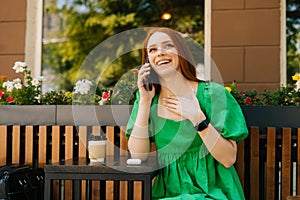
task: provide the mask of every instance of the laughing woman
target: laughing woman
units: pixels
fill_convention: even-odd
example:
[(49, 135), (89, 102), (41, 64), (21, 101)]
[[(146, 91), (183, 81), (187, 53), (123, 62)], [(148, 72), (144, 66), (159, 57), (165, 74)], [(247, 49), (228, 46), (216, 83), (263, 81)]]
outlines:
[[(132, 157), (146, 160), (149, 154), (151, 141), (156, 143), (158, 160), (160, 167), (159, 173), (154, 182), (152, 194), (153, 199), (230, 199), (235, 200), (244, 199), (243, 191), (237, 174), (233, 165), (236, 161), (237, 143), (247, 137), (248, 131), (243, 114), (237, 102), (223, 86), (213, 82), (208, 82), (197, 78), (194, 59), (184, 39), (180, 33), (168, 28), (157, 28), (146, 37), (144, 43), (142, 60), (144, 64), (138, 72), (138, 88), (137, 97), (127, 127), (126, 134), (129, 138), (128, 147)], [(150, 79), (152, 83), (151, 87), (145, 82)]]

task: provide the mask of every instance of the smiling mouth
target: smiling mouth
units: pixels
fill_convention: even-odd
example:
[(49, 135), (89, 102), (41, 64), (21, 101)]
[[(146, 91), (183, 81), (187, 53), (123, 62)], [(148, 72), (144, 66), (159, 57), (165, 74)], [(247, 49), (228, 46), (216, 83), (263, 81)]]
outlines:
[(156, 63), (157, 66), (160, 66), (165, 65), (171, 63), (172, 60), (170, 59), (163, 59), (165, 60), (161, 60)]

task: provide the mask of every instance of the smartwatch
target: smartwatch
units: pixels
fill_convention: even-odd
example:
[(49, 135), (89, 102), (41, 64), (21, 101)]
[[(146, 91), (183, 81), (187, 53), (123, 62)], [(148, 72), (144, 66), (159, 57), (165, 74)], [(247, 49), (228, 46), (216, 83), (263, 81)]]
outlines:
[(207, 128), (210, 122), (208, 118), (207, 118), (204, 120), (199, 122), (198, 121), (194, 127), (196, 130), (197, 131), (202, 131)]

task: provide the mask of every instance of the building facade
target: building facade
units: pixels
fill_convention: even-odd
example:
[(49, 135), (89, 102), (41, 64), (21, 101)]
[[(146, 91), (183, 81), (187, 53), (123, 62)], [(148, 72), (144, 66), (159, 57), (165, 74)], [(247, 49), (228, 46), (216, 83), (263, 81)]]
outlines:
[[(205, 49), (207, 54), (211, 56), (217, 67), (210, 70), (211, 80), (214, 80), (215, 69), (219, 71), (225, 85), (227, 85), (236, 80), (239, 87), (246, 90), (254, 88), (258, 90), (269, 89), (273, 89), (278, 87), (286, 82), (285, 25), (285, 0), (205, 0)], [(42, 14), (42, 1), (38, 0), (23, 1), (15, 0), (2, 0), (2, 5), (0, 9), (0, 75), (7, 75), (10, 79), (17, 76), (11, 68), (15, 61), (20, 61), (25, 60), (31, 68), (33, 75), (40, 75), (41, 71)]]

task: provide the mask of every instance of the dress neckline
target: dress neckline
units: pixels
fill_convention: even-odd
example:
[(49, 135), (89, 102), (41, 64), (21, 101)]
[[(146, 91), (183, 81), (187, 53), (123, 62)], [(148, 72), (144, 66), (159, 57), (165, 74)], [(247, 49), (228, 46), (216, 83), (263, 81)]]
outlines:
[[(154, 98), (154, 99), (153, 103), (155, 107), (153, 108), (155, 109), (153, 109), (155, 113), (154, 113), (157, 117), (166, 121), (174, 122), (179, 123), (189, 120), (187, 119), (176, 120), (161, 116), (159, 116), (158, 111), (159, 103), (158, 105), (159, 95), (161, 94), (157, 94)], [(196, 99), (197, 97), (200, 86), (199, 88), (200, 81), (199, 83), (198, 81), (196, 90), (193, 89), (194, 92), (195, 90)]]

